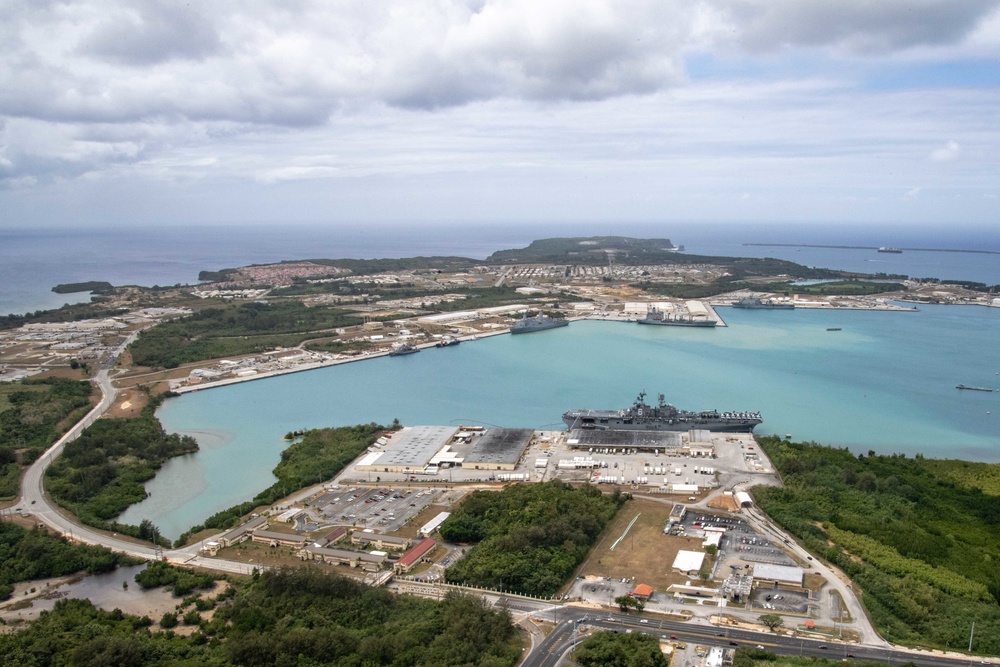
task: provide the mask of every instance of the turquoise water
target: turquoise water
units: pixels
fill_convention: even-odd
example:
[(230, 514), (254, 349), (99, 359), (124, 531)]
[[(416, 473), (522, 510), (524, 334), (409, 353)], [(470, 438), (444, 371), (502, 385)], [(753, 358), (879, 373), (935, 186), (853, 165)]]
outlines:
[(248, 498), (274, 481), (270, 471), (278, 461), (285, 432), (296, 429), (398, 419), (405, 424), (486, 423), (507, 426), (563, 428), (560, 415), (569, 408), (615, 408), (628, 406), (641, 388), (685, 409), (760, 410), (764, 421), (758, 433), (790, 433), (797, 439), (867, 450), (1000, 462), (1000, 394), (957, 390), (955, 384), (1000, 387), (1000, 308), (923, 306), (920, 312), (718, 310), (729, 326), (713, 330), (641, 326), (620, 322), (574, 322), (570, 327), (524, 336), (501, 336), (397, 358), (382, 358), (189, 394), (167, 401), (158, 414), (167, 430), (195, 434), (203, 448), (199, 453), (171, 461), (147, 487), (153, 495), (121, 516), (129, 524), (149, 518), (171, 538), (211, 514)]

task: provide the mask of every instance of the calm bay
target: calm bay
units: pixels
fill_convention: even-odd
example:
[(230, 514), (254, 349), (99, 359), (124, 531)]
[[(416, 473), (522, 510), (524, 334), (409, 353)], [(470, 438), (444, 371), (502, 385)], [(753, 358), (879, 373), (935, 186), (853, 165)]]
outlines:
[(157, 414), (167, 430), (196, 436), (202, 451), (170, 461), (147, 486), (151, 496), (119, 518), (128, 524), (150, 519), (172, 538), (217, 511), (250, 498), (274, 481), (271, 471), (286, 444), (282, 435), (296, 429), (398, 420), (405, 424), (471, 424), (562, 429), (561, 412), (571, 408), (623, 408), (643, 389), (684, 409), (759, 410), (765, 422), (756, 430), (861, 450), (1000, 463), (1000, 393), (957, 390), (956, 383), (1000, 388), (1000, 308), (921, 305), (919, 312), (821, 310), (763, 311), (718, 310), (729, 326), (712, 330), (638, 326), (634, 323), (581, 321), (565, 328), (524, 336), (499, 336), (404, 357), (381, 358), (192, 393), (167, 401)]

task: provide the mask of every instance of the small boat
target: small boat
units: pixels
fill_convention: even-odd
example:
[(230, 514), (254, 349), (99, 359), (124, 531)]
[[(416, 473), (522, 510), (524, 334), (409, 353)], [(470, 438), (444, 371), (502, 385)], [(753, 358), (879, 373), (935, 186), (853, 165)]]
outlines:
[(978, 391), (987, 392), (993, 392), (994, 390), (993, 388), (972, 386), (968, 386), (963, 384), (955, 385), (957, 389)]
[(830, 331), (840, 331), (843, 330), (839, 327), (832, 327), (825, 330)]

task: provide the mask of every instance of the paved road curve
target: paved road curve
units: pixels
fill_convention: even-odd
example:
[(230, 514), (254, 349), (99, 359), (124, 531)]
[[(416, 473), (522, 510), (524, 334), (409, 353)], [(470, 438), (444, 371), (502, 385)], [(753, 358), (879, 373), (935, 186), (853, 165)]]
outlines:
[[(78, 438), (81, 433), (108, 410), (114, 402), (117, 392), (111, 380), (110, 373), (118, 357), (139, 335), (138, 331), (131, 334), (109, 357), (102, 365), (94, 380), (103, 395), (100, 402), (79, 422), (75, 425), (54, 444), (26, 471), (21, 487), (21, 499), (12, 509), (33, 516), (48, 527), (77, 541), (104, 546), (115, 551), (146, 559), (157, 558), (157, 550), (151, 545), (145, 545), (104, 533), (82, 525), (61, 512), (44, 492), (43, 483), (45, 472), (55, 458), (61, 454), (66, 444)], [(243, 563), (214, 559), (199, 558), (197, 554), (203, 543), (198, 543), (181, 549), (163, 551), (162, 555), (171, 562), (187, 564), (230, 573), (250, 573), (254, 566)]]

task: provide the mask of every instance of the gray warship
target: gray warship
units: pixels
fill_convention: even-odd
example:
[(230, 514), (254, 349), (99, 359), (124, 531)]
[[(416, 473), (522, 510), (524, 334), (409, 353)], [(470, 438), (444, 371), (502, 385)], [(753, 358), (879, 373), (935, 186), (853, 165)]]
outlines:
[(684, 411), (664, 402), (664, 396), (660, 393), (657, 406), (650, 406), (644, 403), (646, 394), (643, 390), (632, 406), (622, 410), (568, 410), (561, 416), (569, 429), (676, 431), (686, 431), (692, 429), (703, 429), (719, 432), (752, 432), (755, 426), (763, 422), (759, 412), (720, 412), (713, 410), (696, 412)]
[(510, 334), (519, 334), (528, 333), (555, 328), (568, 326), (569, 323), (564, 319), (556, 319), (545, 315), (540, 312), (537, 316), (531, 317), (524, 317), (516, 322), (510, 329)]

